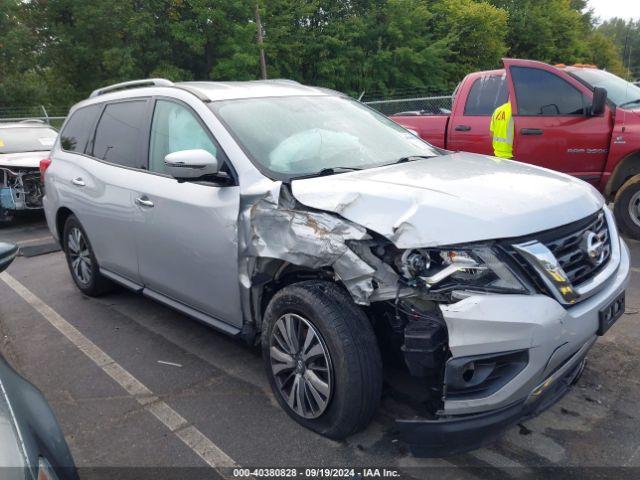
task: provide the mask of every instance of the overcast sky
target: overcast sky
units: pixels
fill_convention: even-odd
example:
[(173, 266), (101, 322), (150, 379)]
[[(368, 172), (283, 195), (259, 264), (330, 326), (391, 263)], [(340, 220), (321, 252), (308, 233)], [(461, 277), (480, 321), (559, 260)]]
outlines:
[(601, 18), (602, 21), (612, 17), (622, 17), (620, 18), (639, 20), (640, 18), (640, 0), (589, 0), (589, 6), (594, 9), (595, 15)]

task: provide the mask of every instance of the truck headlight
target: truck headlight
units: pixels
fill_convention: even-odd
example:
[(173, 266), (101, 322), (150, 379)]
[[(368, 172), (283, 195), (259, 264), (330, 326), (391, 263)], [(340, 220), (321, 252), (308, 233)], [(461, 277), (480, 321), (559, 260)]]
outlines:
[(429, 289), (434, 288), (441, 289), (445, 288), (491, 290), (507, 293), (528, 293), (529, 289), (514, 273), (488, 246), (475, 246), (471, 247), (434, 248), (405, 250), (402, 254), (398, 263), (404, 277), (409, 281), (420, 282)]

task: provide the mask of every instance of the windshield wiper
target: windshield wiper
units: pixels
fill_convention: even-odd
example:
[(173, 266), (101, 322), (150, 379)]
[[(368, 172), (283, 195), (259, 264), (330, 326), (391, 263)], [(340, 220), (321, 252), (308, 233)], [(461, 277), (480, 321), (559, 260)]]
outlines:
[(640, 103), (640, 98), (634, 100), (625, 102), (619, 105), (619, 107), (623, 108), (626, 106), (632, 105), (638, 103)]
[(298, 176), (292, 177), (292, 180), (299, 179), (315, 177), (331, 175), (339, 173), (345, 173), (345, 172), (362, 170), (362, 168), (356, 167), (350, 167), (339, 166), (333, 167), (324, 168), (316, 172), (311, 173)]
[(381, 165), (384, 166), (405, 163), (412, 161), (423, 159), (430, 159), (435, 157), (437, 155), (409, 155), (411, 156), (407, 156), (401, 157), (397, 160), (393, 162), (387, 164)]

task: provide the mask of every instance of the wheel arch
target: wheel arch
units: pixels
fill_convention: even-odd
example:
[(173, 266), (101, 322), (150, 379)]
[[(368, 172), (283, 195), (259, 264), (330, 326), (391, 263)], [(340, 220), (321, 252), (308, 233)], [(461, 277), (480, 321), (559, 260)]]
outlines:
[(635, 151), (624, 157), (616, 166), (605, 188), (604, 194), (606, 199), (612, 199), (620, 188), (631, 178), (639, 174), (640, 174), (640, 151)]
[(56, 231), (60, 245), (63, 246), (63, 241), (62, 237), (63, 237), (64, 226), (67, 220), (70, 216), (74, 214), (69, 208), (65, 207), (61, 207), (56, 211), (55, 225)]

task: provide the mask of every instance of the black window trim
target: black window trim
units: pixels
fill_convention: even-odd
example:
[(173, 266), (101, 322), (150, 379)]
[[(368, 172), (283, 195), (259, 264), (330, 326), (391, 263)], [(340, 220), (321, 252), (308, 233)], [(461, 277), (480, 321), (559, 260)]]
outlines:
[(148, 148), (148, 142), (143, 141), (144, 137), (144, 133), (138, 141), (138, 145), (139, 155), (141, 159), (145, 159), (146, 164), (146, 168), (133, 167), (108, 161), (95, 156), (93, 151), (98, 126), (107, 107), (107, 106), (120, 103), (127, 103), (144, 100), (146, 104), (145, 118), (146, 124), (146, 129), (145, 129), (147, 136), (150, 128), (150, 107), (152, 103), (152, 96), (143, 96), (141, 97), (136, 97), (119, 99), (107, 101), (102, 104), (102, 108), (98, 116), (98, 119), (94, 126), (93, 133), (87, 143), (87, 151), (90, 144), (91, 146), (91, 150), (87, 152), (90, 158), (106, 164), (131, 170), (144, 172), (148, 172), (148, 154), (144, 150), (146, 149), (145, 144), (146, 143)]
[(472, 84), (467, 93), (462, 114), (463, 117), (492, 117), (493, 113), (472, 115), (467, 114), (467, 106), (471, 92), (476, 83), (481, 80), (485, 77), (489, 78), (494, 77), (501, 77), (505, 76), (505, 80), (504, 84), (506, 88), (507, 94), (507, 100), (509, 97), (509, 87), (507, 79), (504, 74), (492, 74), (490, 75), (485, 75), (479, 76), (474, 80), (473, 80)]
[[(187, 108), (194, 116), (196, 120), (200, 125), (219, 151), (223, 154), (224, 158), (222, 160), (224, 164), (228, 166), (232, 183), (225, 185), (216, 185), (222, 187), (239, 186), (239, 177), (235, 168), (229, 157), (206, 124), (195, 110), (187, 103), (179, 99), (173, 97), (161, 95), (152, 96), (152, 104), (149, 118), (146, 148), (147, 153), (146, 158), (148, 168), (150, 165), (149, 152), (150, 154), (151, 128), (156, 107), (158, 100), (162, 100), (172, 102)], [(160, 172), (155, 172), (147, 168), (146, 173), (152, 174), (173, 179), (176, 179), (168, 174)]]
[[(513, 117), (534, 118), (541, 117), (560, 118), (565, 117), (576, 118), (585, 117), (588, 106), (587, 99), (585, 93), (575, 86), (555, 73), (544, 69), (527, 66), (511, 65), (509, 69), (515, 97), (516, 100), (517, 112), (512, 114)], [(516, 83), (511, 72), (511, 68), (518, 68), (542, 71), (554, 76), (561, 81), (565, 83), (581, 95), (583, 107), (583, 113), (579, 114), (576, 113), (572, 114), (546, 114), (528, 115), (520, 114), (520, 102), (516, 87)]]

